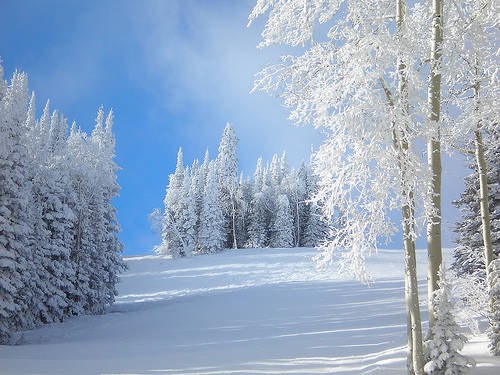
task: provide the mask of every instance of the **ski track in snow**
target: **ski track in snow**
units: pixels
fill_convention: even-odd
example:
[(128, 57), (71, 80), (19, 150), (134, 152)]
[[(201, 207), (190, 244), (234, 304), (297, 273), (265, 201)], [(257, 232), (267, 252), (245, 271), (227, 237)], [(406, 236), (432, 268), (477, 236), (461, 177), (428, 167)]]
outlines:
[[(331, 270), (318, 271), (311, 259), (316, 251), (307, 249), (246, 249), (171, 261), (168, 257), (146, 256), (125, 258), (130, 269), (122, 276), (116, 303), (107, 315), (77, 317), (60, 324), (51, 324), (25, 333), (25, 344), (12, 347), (0, 345), (0, 374), (203, 374), (405, 374), (406, 331), (402, 255), (401, 251), (381, 251), (369, 259), (368, 268), (376, 281), (369, 287)], [(478, 365), (471, 374), (500, 374), (500, 360), (488, 356), (486, 349), (487, 343), (484, 337), (474, 338), (465, 351), (476, 358)], [(426, 252), (418, 250), (418, 260), (422, 310), (425, 321), (425, 270)]]

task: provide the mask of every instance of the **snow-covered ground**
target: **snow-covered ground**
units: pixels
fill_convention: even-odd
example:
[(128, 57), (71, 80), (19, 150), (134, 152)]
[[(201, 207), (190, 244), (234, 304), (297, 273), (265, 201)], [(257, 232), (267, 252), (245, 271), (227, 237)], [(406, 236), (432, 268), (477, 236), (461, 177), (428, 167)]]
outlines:
[[(318, 272), (310, 260), (316, 251), (307, 249), (251, 249), (225, 252), (221, 254), (174, 260), (153, 256), (126, 258), (129, 269), (122, 277), (117, 302), (108, 315), (78, 317), (59, 324), (54, 324), (24, 333), (26, 344), (14, 347), (0, 346), (0, 374), (289, 374), (404, 374), (406, 333), (401, 251), (381, 251), (369, 260), (369, 269), (377, 281), (370, 287), (331, 272)], [(473, 374), (500, 374), (500, 360), (488, 356), (484, 336), (472, 340), (466, 349), (479, 363)], [(419, 250), (419, 266), (422, 297), (425, 291), (425, 252)]]

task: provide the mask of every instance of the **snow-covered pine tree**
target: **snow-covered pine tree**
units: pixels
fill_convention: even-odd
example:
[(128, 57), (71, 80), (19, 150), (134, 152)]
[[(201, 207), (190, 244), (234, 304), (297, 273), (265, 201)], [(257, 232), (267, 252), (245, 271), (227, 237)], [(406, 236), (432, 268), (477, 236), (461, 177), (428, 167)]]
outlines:
[(282, 190), (287, 196), (289, 201), (294, 223), (293, 228), (294, 246), (298, 247), (304, 234), (302, 231), (302, 220), (304, 216), (303, 212), (305, 208), (306, 198), (306, 187), (305, 182), (299, 172), (294, 170), (290, 171), (288, 169), (282, 170), (283, 176), (282, 183), (281, 181)]
[(178, 225), (183, 241), (183, 247), (180, 256), (192, 256), (196, 247), (196, 225), (197, 221), (194, 190), (192, 188), (192, 179), (190, 173), (190, 169), (186, 168), (185, 170), (182, 188), (182, 192), (177, 219)]
[(195, 252), (198, 253), (201, 251), (200, 241), (199, 237), (201, 228), (201, 214), (203, 203), (203, 199), (207, 176), (210, 160), (208, 148), (205, 152), (204, 159), (202, 163), (199, 167), (197, 175), (195, 180), (193, 181), (194, 185), (194, 192), (196, 204), (196, 215), (197, 219), (196, 228), (196, 247)]
[[(453, 267), (459, 275), (466, 274), (477, 275), (481, 280), (485, 280), (485, 272), (484, 249), (478, 192), (479, 188), (477, 169), (475, 164), (472, 164), (473, 173), (465, 178), (465, 189), (458, 200), (453, 203), (462, 211), (462, 219), (456, 226), (455, 231), (458, 235), (457, 246), (454, 251), (454, 260)], [(500, 130), (493, 127), (484, 139), (485, 157), (488, 167), (488, 186), (489, 208), (491, 223), (491, 231), (494, 253), (494, 257), (498, 258), (500, 254)]]
[(224, 215), (221, 207), (219, 185), (217, 179), (217, 174), (215, 162), (211, 161), (208, 167), (208, 172), (204, 192), (200, 221), (200, 232), (199, 237), (201, 253), (213, 253), (221, 251), (224, 247), (226, 237), (224, 227)]
[(182, 195), (182, 188), (184, 180), (184, 175), (185, 171), (183, 163), (183, 156), (182, 149), (179, 147), (175, 172), (169, 176), (169, 184), (166, 191), (166, 195), (164, 201), (164, 220), (162, 234), (162, 244), (156, 248), (156, 252), (163, 254), (169, 254), (175, 257), (180, 256), (183, 247), (182, 240), (176, 217), (176, 213), (179, 208)]
[(272, 158), (269, 167), (269, 178), (270, 186), (278, 192), (278, 194), (279, 194), (282, 177), (283, 177), (282, 172), (281, 166), (280, 157), (275, 153)]
[(112, 113), (109, 114), (104, 128), (104, 112), (101, 107), (97, 113), (96, 124), (90, 138), (80, 131), (73, 122), (67, 143), (68, 155), (66, 162), (69, 167), (69, 174), (74, 195), (72, 209), (75, 215), (73, 240), (70, 258), (75, 267), (75, 275), (74, 280), (75, 290), (70, 293), (70, 299), (75, 301), (70, 306), (70, 313), (75, 314), (87, 313), (96, 314), (104, 313), (106, 305), (113, 303), (116, 292), (115, 286), (118, 280), (118, 274), (124, 267), (119, 255), (122, 247), (117, 237), (118, 227), (114, 208), (111, 204), (111, 199), (118, 193), (119, 187), (116, 181), (116, 175), (117, 167), (114, 161), (114, 151), (115, 143), (112, 131)]
[(248, 240), (248, 226), (249, 222), (248, 218), (249, 214), (249, 208), (250, 202), (252, 198), (252, 185), (250, 180), (245, 180), (242, 173), (240, 177), (238, 184), (236, 195), (236, 232), (237, 244), (239, 248), (244, 247)]
[(106, 177), (102, 169), (105, 150), (104, 141), (104, 111), (102, 105), (98, 110), (96, 120), (96, 124), (86, 145), (86, 183), (88, 194), (86, 197), (86, 214), (90, 225), (84, 235), (86, 242), (84, 249), (88, 274), (88, 289), (86, 292), (86, 302), (84, 307), (87, 312), (94, 314), (100, 314), (104, 312), (106, 297), (104, 291), (106, 261), (104, 251), (104, 239), (106, 235), (104, 212), (105, 208), (104, 203), (103, 187), (105, 183)]
[[(0, 344), (13, 343), (14, 337), (13, 332), (22, 328), (25, 323), (25, 315), (29, 309), (31, 295), (29, 285), (28, 264), (32, 256), (28, 236), (32, 225), (28, 213), (30, 193), (29, 168), (27, 161), (27, 152), (24, 141), (24, 125), (26, 118), (27, 92), (27, 77), (24, 73), (15, 72), (8, 88), (0, 93), (0, 228), (0, 286)], [(0, 74), (1, 87), (5, 87), (1, 69)]]
[(72, 208), (75, 198), (75, 193), (72, 188), (68, 165), (67, 148), (68, 128), (66, 119), (62, 115), (51, 129), (49, 138), (50, 150), (47, 162), (44, 166), (40, 166), (40, 170), (45, 170), (47, 177), (46, 181), (50, 181), (43, 220), (51, 234), (50, 240), (51, 250), (46, 260), (46, 268), (51, 275), (52, 283), (58, 292), (50, 296), (48, 306), (55, 311), (52, 320), (61, 321), (70, 314), (72, 302), (70, 296), (75, 294), (75, 270), (76, 266), (71, 260), (71, 245), (75, 235), (75, 229), (76, 216)]
[[(79, 131), (74, 123), (68, 139), (66, 119), (56, 111), (50, 115), (48, 102), (39, 123), (35, 117), (35, 96), (33, 92), (27, 112), (27, 75), (15, 72), (10, 86), (6, 86), (0, 77), (0, 226), (0, 343), (11, 343), (18, 340), (13, 332), (49, 322), (60, 321), (72, 314), (103, 312), (105, 305), (113, 302), (118, 273), (124, 267), (118, 255), (122, 247), (116, 236), (118, 228), (111, 199), (118, 191), (114, 159), (114, 138), (111, 131), (112, 115), (108, 116), (105, 130), (102, 126), (102, 110), (98, 114), (97, 125), (90, 142), (85, 134)], [(0, 76), (3, 71), (0, 65)]]
[(248, 239), (246, 247), (253, 248), (260, 248), (265, 247), (268, 241), (266, 226), (266, 219), (267, 211), (265, 206), (263, 189), (264, 185), (263, 176), (263, 164), (262, 159), (260, 156), (257, 161), (256, 169), (254, 175), (252, 194), (252, 198), (250, 203), (249, 212), (248, 235)]
[(326, 240), (328, 239), (330, 224), (325, 216), (323, 208), (320, 206), (321, 202), (314, 200), (314, 198), (318, 192), (318, 178), (314, 176), (309, 166), (305, 166), (303, 174), (304, 172), (306, 183), (306, 192), (307, 200), (306, 204), (307, 208), (307, 214), (304, 227), (303, 246), (308, 247), (314, 247), (318, 246)]
[[(63, 158), (66, 151), (67, 124), (65, 119), (54, 110), (49, 126), (39, 130), (40, 126), (34, 127), (30, 113), (34, 104), (30, 102), (30, 108), (27, 123), (29, 134), (30, 161), (33, 169), (32, 207), (34, 226), (31, 238), (33, 250), (33, 258), (36, 265), (31, 272), (33, 278), (37, 277), (43, 281), (43, 291), (44, 295), (32, 304), (32, 309), (39, 316), (37, 324), (57, 321), (61, 321), (68, 315), (70, 300), (68, 296), (73, 293), (75, 271), (70, 259), (70, 246), (73, 235), (75, 216), (68, 204), (70, 200), (67, 189), (70, 184), (69, 175)], [(42, 138), (45, 142), (39, 142)]]
[(233, 127), (230, 123), (226, 123), (218, 149), (218, 154), (216, 160), (217, 176), (221, 197), (221, 202), (225, 218), (226, 238), (226, 243), (227, 247), (237, 248), (238, 239), (236, 237), (236, 223), (237, 207), (236, 196), (238, 188), (237, 175), (238, 177), (237, 157), (236, 153), (238, 140)]
[(112, 203), (112, 199), (118, 195), (120, 187), (117, 181), (117, 172), (119, 168), (116, 164), (115, 160), (115, 146), (116, 142), (113, 132), (113, 123), (114, 119), (112, 110), (110, 110), (106, 118), (102, 144), (101, 149), (102, 160), (99, 166), (104, 176), (101, 188), (101, 193), (103, 197), (104, 231), (104, 236), (101, 241), (102, 245), (101, 251), (104, 253), (104, 281), (102, 294), (104, 303), (108, 305), (112, 304), (118, 292), (116, 288), (118, 281), (118, 276), (126, 267), (121, 257), (123, 246), (117, 237), (120, 229), (116, 215), (116, 210)]
[(29, 171), (31, 183), (30, 199), (31, 203), (28, 209), (29, 220), (32, 224), (30, 232), (27, 234), (31, 258), (29, 260), (26, 272), (30, 276), (27, 282), (30, 291), (29, 298), (30, 309), (18, 315), (24, 319), (22, 326), (25, 328), (31, 328), (41, 323), (45, 322), (52, 321), (48, 308), (47, 302), (53, 292), (57, 297), (58, 291), (54, 289), (47, 279), (48, 273), (44, 266), (46, 249), (50, 246), (50, 232), (47, 228), (43, 220), (41, 199), (40, 201), (36, 193), (39, 190), (45, 190), (45, 181), (38, 177), (42, 174), (37, 162), (44, 153), (35, 158), (33, 156), (38, 154), (38, 150), (32, 140), (32, 135), (36, 125), (35, 110), (35, 96), (33, 92), (31, 97), (25, 125), (25, 143), (27, 151), (27, 161), (29, 165)]
[(455, 320), (453, 309), (452, 290), (453, 286), (449, 280), (443, 267), (441, 267), (439, 274), (440, 280), (439, 287), (434, 294), (435, 320), (434, 324), (431, 328), (430, 337), (424, 344), (426, 355), (426, 363), (424, 367), (425, 372), (430, 375), (456, 375), (467, 374), (469, 370), (475, 364), (473, 360), (459, 353), (462, 349), (467, 339), (464, 335), (460, 333), (461, 328)]
[(195, 219), (194, 232), (194, 240), (195, 244), (194, 247), (193, 254), (197, 252), (199, 248), (198, 243), (199, 233), (199, 220), (200, 216), (202, 195), (199, 195), (200, 173), (201, 167), (199, 163), (198, 159), (195, 159), (191, 166), (191, 180), (190, 191), (189, 193), (193, 200), (193, 206)]
[(306, 227), (304, 233), (304, 239), (303, 246), (308, 247), (316, 247), (321, 245), (324, 241), (328, 239), (329, 234), (330, 226), (327, 220), (324, 216), (324, 210), (319, 206), (317, 202), (311, 202), (308, 204), (309, 210), (309, 214), (307, 218)]
[(92, 271), (90, 260), (89, 240), (92, 226), (90, 219), (88, 204), (91, 195), (91, 191), (88, 185), (89, 161), (88, 149), (86, 141), (88, 137), (73, 122), (70, 130), (70, 134), (67, 140), (67, 148), (66, 163), (71, 184), (71, 190), (73, 193), (72, 199), (69, 204), (76, 217), (74, 222), (73, 233), (73, 239), (71, 242), (70, 259), (75, 269), (75, 276), (73, 280), (74, 288), (69, 297), (72, 302), (68, 314), (75, 315), (86, 313), (87, 299), (87, 295), (90, 288), (89, 282)]
[(271, 235), (270, 246), (274, 248), (287, 248), (293, 246), (293, 217), (290, 210), (290, 205), (287, 196), (283, 194), (278, 196), (277, 203), (277, 209), (275, 217), (273, 222)]

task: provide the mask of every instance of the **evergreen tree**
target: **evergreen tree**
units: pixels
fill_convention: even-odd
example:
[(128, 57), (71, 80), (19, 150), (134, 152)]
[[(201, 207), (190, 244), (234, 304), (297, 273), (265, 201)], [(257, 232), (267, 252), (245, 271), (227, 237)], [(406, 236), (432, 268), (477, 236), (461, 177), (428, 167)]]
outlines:
[(209, 165), (210, 161), (208, 149), (207, 148), (204, 158), (203, 162), (198, 169), (198, 172), (193, 182), (195, 200), (196, 204), (196, 216), (197, 220), (196, 225), (196, 252), (201, 252), (200, 238), (201, 222), (201, 213), (203, 205), (203, 199)]
[(227, 232), (226, 243), (227, 247), (237, 248), (236, 227), (237, 206), (236, 197), (238, 186), (237, 175), (238, 177), (236, 149), (238, 141), (234, 129), (230, 123), (227, 123), (220, 142), (216, 162), (217, 176), (221, 197), (221, 204), (223, 209), (225, 220), (225, 227)]
[(272, 229), (270, 246), (274, 248), (287, 248), (293, 246), (293, 219), (292, 215), (290, 211), (290, 207), (288, 199), (286, 195), (279, 195), (277, 202), (277, 209), (275, 218), (273, 224)]
[[(464, 274), (474, 274), (484, 281), (485, 273), (484, 248), (482, 234), (482, 229), (478, 197), (479, 185), (476, 164), (472, 164), (474, 172), (465, 178), (465, 190), (461, 195), (460, 199), (454, 202), (457, 207), (462, 211), (462, 220), (456, 226), (455, 231), (458, 235), (457, 246), (454, 251), (454, 260), (453, 267), (459, 275)], [(485, 141), (485, 156), (488, 167), (488, 183), (489, 209), (491, 221), (492, 240), (495, 258), (498, 258), (500, 253), (500, 130), (493, 127)]]
[[(6, 86), (0, 77), (0, 309), (0, 343), (12, 343), (18, 340), (15, 332), (51, 322), (61, 321), (67, 316), (84, 313), (100, 313), (115, 299), (118, 274), (124, 267), (119, 255), (122, 247), (117, 238), (118, 226), (111, 200), (119, 190), (116, 178), (117, 167), (114, 161), (114, 137), (112, 133), (112, 112), (108, 117), (103, 128), (103, 110), (99, 109), (95, 128), (90, 139), (73, 124), (69, 137), (67, 133), (67, 120), (57, 111), (50, 113), (48, 101), (40, 121), (35, 119), (35, 96), (33, 92), (27, 109), (27, 75), (15, 72), (10, 86)], [(4, 71), (0, 65), (0, 76)]]
[(456, 322), (454, 318), (452, 299), (452, 285), (446, 276), (446, 272), (441, 267), (440, 276), (439, 288), (434, 294), (435, 322), (431, 329), (430, 335), (431, 339), (426, 341), (424, 344), (427, 356), (427, 360), (424, 369), (427, 374), (437, 375), (441, 374), (445, 375), (452, 374), (457, 375), (469, 373), (469, 368), (475, 364), (473, 360), (459, 353), (467, 340), (465, 336), (460, 333), (461, 328)]
[(263, 167), (262, 158), (259, 158), (255, 169), (252, 193), (252, 199), (250, 203), (249, 212), (248, 235), (247, 247), (254, 248), (261, 248), (266, 246), (268, 240), (266, 228), (266, 218), (267, 212), (265, 207), (263, 189), (264, 185), (263, 172), (264, 174)]
[(294, 246), (298, 247), (304, 234), (302, 231), (302, 220), (304, 216), (303, 214), (306, 198), (306, 190), (305, 181), (301, 178), (301, 174), (297, 171), (293, 170), (291, 172), (286, 169), (282, 169), (283, 177), (281, 185), (282, 185), (282, 191), (284, 191), (288, 197), (293, 218), (293, 228)]
[(203, 202), (200, 220), (200, 245), (202, 253), (214, 253), (220, 251), (224, 248), (225, 239), (224, 224), (224, 217), (220, 202), (220, 193), (217, 181), (217, 172), (215, 167), (215, 163), (212, 160), (209, 165), (206, 183), (204, 191)]
[[(5, 92), (0, 92), (1, 97), (0, 108), (0, 225), (1, 229), (0, 234), (0, 343), (12, 343), (13, 337), (12, 332), (21, 329), (25, 323), (23, 318), (29, 309), (31, 293), (29, 286), (29, 276), (27, 272), (32, 255), (29, 247), (28, 236), (32, 226), (28, 213), (30, 190), (29, 176), (23, 130), (26, 117), (27, 91), (27, 79), (26, 74), (15, 72), (11, 82)], [(23, 294), (27, 299), (20, 298)]]
[[(34, 226), (31, 238), (34, 262), (37, 266), (32, 270), (32, 275), (38, 275), (38, 280), (43, 280), (43, 296), (38, 295), (36, 302), (32, 304), (32, 309), (38, 316), (41, 323), (61, 321), (68, 315), (68, 307), (71, 303), (69, 296), (73, 291), (74, 286), (73, 281), (75, 272), (70, 260), (70, 247), (75, 216), (67, 202), (71, 199), (68, 195), (67, 187), (71, 183), (63, 159), (66, 149), (67, 125), (66, 120), (55, 111), (52, 116), (50, 127), (42, 129), (49, 134), (44, 134), (31, 123), (32, 102), (29, 109), (28, 114), (27, 125), (29, 132), (30, 160), (33, 170), (32, 207)], [(39, 142), (42, 137), (48, 142), (43, 144)]]
[(236, 222), (235, 226), (237, 242), (237, 247), (244, 247), (248, 241), (248, 220), (249, 202), (251, 201), (252, 191), (252, 186), (249, 181), (245, 181), (241, 173), (235, 197), (236, 207)]
[(180, 255), (183, 256), (190, 256), (194, 253), (196, 244), (196, 233), (195, 231), (197, 219), (196, 215), (195, 198), (194, 191), (191, 187), (192, 185), (190, 171), (187, 167), (184, 174), (184, 179), (182, 187), (182, 192), (177, 219), (179, 229), (181, 236), (183, 239), (182, 243), (183, 245)]
[(177, 221), (177, 217), (182, 197), (184, 177), (185, 170), (184, 170), (182, 149), (179, 147), (175, 172), (169, 176), (169, 183), (164, 201), (165, 206), (164, 213), (164, 224), (162, 232), (162, 244), (155, 250), (158, 252), (164, 254), (168, 253), (174, 257), (177, 257), (181, 255), (183, 245), (179, 225)]
[(114, 197), (118, 196), (120, 187), (117, 181), (117, 175), (118, 167), (115, 162), (115, 140), (113, 132), (113, 112), (111, 109), (106, 118), (104, 130), (102, 136), (102, 140), (99, 144), (100, 156), (100, 162), (97, 166), (102, 176), (99, 195), (102, 200), (103, 230), (100, 239), (100, 250), (102, 254), (103, 266), (103, 272), (101, 276), (103, 283), (101, 295), (101, 302), (104, 306), (112, 304), (117, 293), (116, 286), (118, 282), (118, 275), (126, 268), (120, 255), (123, 247), (118, 238), (118, 234), (120, 229), (116, 215), (116, 210), (111, 202)]
[(315, 202), (309, 202), (308, 204), (309, 212), (304, 233), (304, 239), (303, 246), (308, 247), (317, 247), (324, 241), (328, 238), (329, 229), (329, 225), (327, 221), (324, 216), (324, 212), (322, 208)]
[(317, 193), (318, 187), (318, 179), (312, 173), (311, 169), (306, 167), (304, 173), (306, 181), (306, 197), (307, 195), (306, 203), (307, 215), (304, 224), (305, 223), (303, 241), (302, 245), (306, 247), (315, 247), (320, 245), (324, 241), (328, 239), (330, 225), (327, 218), (325, 218), (324, 211), (319, 202), (313, 199)]

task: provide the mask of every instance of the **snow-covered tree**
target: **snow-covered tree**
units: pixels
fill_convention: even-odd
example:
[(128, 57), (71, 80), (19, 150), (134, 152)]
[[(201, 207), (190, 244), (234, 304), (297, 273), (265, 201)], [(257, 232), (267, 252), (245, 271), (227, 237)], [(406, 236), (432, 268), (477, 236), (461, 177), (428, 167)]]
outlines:
[[(30, 155), (30, 159), (33, 169), (33, 182), (32, 193), (34, 226), (31, 238), (34, 251), (33, 256), (38, 267), (32, 273), (38, 273), (40, 279), (44, 280), (44, 296), (37, 299), (33, 306), (43, 323), (61, 321), (68, 315), (71, 304), (70, 295), (74, 294), (75, 288), (74, 282), (75, 268), (70, 259), (70, 245), (74, 236), (73, 230), (76, 217), (69, 203), (73, 199), (72, 195), (70, 177), (65, 161), (67, 130), (67, 123), (65, 118), (55, 110), (51, 118), (50, 126), (40, 129), (40, 123), (36, 127), (32, 122), (31, 110), (34, 105), (31, 101), (27, 121)], [(41, 138), (46, 141), (42, 145)], [(47, 105), (44, 113), (48, 112)]]
[(197, 222), (196, 209), (196, 199), (194, 190), (192, 187), (192, 180), (189, 168), (186, 167), (182, 189), (181, 201), (179, 207), (180, 211), (177, 212), (177, 218), (178, 220), (180, 233), (183, 238), (183, 246), (181, 256), (190, 256), (194, 253), (196, 246), (196, 226)]
[(287, 196), (282, 194), (278, 196), (277, 203), (277, 209), (275, 217), (272, 225), (270, 242), (270, 246), (276, 248), (286, 248), (294, 246), (293, 239), (293, 217), (290, 210), (290, 205)]
[(164, 254), (168, 253), (175, 257), (180, 256), (183, 246), (181, 232), (177, 218), (177, 213), (180, 207), (182, 198), (185, 169), (183, 162), (183, 156), (182, 149), (180, 148), (177, 155), (177, 160), (175, 172), (169, 176), (169, 184), (166, 191), (166, 195), (164, 201), (164, 221), (162, 233), (162, 244), (155, 250), (158, 252)]
[(256, 167), (253, 178), (252, 197), (249, 203), (248, 239), (246, 247), (255, 248), (260, 248), (265, 247), (267, 241), (266, 224), (266, 211), (264, 206), (262, 188), (263, 190), (263, 162), (261, 156), (257, 161)]
[(203, 205), (203, 199), (204, 193), (207, 177), (210, 160), (208, 148), (205, 152), (204, 159), (201, 165), (199, 166), (198, 171), (192, 182), (193, 186), (196, 205), (195, 207), (196, 211), (196, 221), (197, 219), (196, 228), (196, 252), (200, 252), (201, 250), (199, 235), (200, 234), (201, 226), (200, 219), (201, 221), (201, 213)]
[(235, 198), (236, 204), (236, 233), (237, 243), (238, 247), (244, 247), (248, 242), (248, 226), (249, 222), (248, 218), (249, 214), (250, 204), (252, 197), (252, 185), (250, 181), (244, 179), (243, 174), (240, 174), (237, 190)]
[[(458, 274), (473, 274), (478, 275), (483, 281), (486, 276), (485, 267), (484, 246), (478, 194), (479, 188), (479, 182), (477, 168), (473, 165), (474, 172), (465, 178), (465, 189), (460, 198), (460, 199), (453, 203), (462, 211), (462, 219), (457, 225), (455, 230), (458, 234), (457, 245), (454, 251), (454, 256), (455, 260), (453, 266)], [(493, 128), (484, 141), (486, 161), (488, 166), (488, 184), (489, 210), (491, 221), (491, 234), (494, 253), (494, 257), (498, 257), (500, 253), (500, 131)]]
[(122, 245), (118, 238), (118, 234), (120, 229), (116, 215), (116, 210), (112, 203), (112, 199), (118, 196), (120, 187), (117, 181), (117, 172), (119, 168), (115, 161), (115, 138), (113, 132), (114, 115), (111, 109), (106, 118), (101, 140), (98, 142), (99, 156), (99, 162), (95, 164), (99, 171), (100, 177), (99, 195), (102, 207), (102, 230), (99, 236), (99, 249), (102, 254), (103, 272), (100, 277), (104, 283), (101, 292), (101, 300), (104, 305), (112, 304), (117, 293), (116, 286), (118, 282), (118, 275), (125, 269), (125, 265), (121, 259)]
[[(483, 262), (487, 289), (491, 289), (489, 273), (495, 258), (494, 236), (497, 231), (491, 217), (497, 215), (489, 200), (493, 190), (499, 190), (493, 186), (498, 177), (489, 173), (489, 168), (497, 169), (498, 159), (488, 161), (487, 148), (498, 150), (498, 135), (494, 134), (498, 127), (499, 108), (498, 101), (498, 29), (498, 7), (496, 2), (487, 0), (483, 1), (462, 0), (458, 2), (452, 2), (447, 31), (451, 35), (447, 49), (450, 51), (448, 61), (445, 61), (444, 76), (449, 88), (450, 93), (448, 101), (450, 105), (448, 122), (454, 124), (460, 131), (451, 132), (451, 138), (461, 150), (467, 150), (473, 142), (473, 153), (476, 159), (475, 168), (477, 182), (472, 185), (477, 187), (478, 195), (477, 199), (478, 217), (480, 221), (481, 247), (484, 252)], [(498, 316), (493, 310), (497, 304), (492, 299), (489, 304), (491, 316)], [(465, 219), (462, 230), (472, 230), (473, 224)], [(490, 293), (491, 298), (495, 298), (495, 293)], [(493, 178), (493, 184), (489, 183), (489, 178)], [(494, 132), (488, 140), (488, 133)], [(476, 240), (478, 235), (470, 234)], [(491, 318), (489, 324), (495, 324)]]
[[(13, 337), (11, 332), (22, 329), (23, 317), (29, 310), (30, 301), (19, 297), (25, 292), (27, 297), (31, 295), (29, 288), (29, 277), (28, 273), (29, 265), (32, 256), (28, 241), (28, 237), (32, 224), (29, 219), (30, 190), (29, 169), (23, 131), (26, 117), (27, 93), (27, 77), (24, 73), (15, 72), (11, 82), (5, 92), (0, 92), (0, 167), (0, 239), (0, 343), (12, 343)], [(3, 85), (3, 77), (0, 76)]]
[(103, 110), (99, 110), (94, 131), (90, 139), (73, 124), (68, 138), (66, 118), (57, 111), (50, 112), (48, 101), (40, 121), (36, 122), (35, 97), (33, 92), (27, 109), (27, 75), (15, 72), (10, 86), (5, 85), (2, 77), (0, 85), (0, 305), (0, 343), (11, 343), (17, 340), (15, 331), (32, 328), (41, 324), (60, 321), (69, 316), (84, 313), (101, 313), (114, 299), (118, 277), (124, 266), (120, 257), (121, 245), (117, 238), (118, 226), (111, 200), (120, 189), (116, 181), (117, 166), (114, 162), (114, 137), (112, 133), (112, 113), (108, 117), (103, 127)]
[(303, 216), (302, 211), (304, 211), (306, 200), (306, 184), (299, 172), (294, 169), (290, 171), (287, 169), (283, 170), (283, 178), (281, 184), (281, 189), (287, 196), (289, 201), (294, 223), (293, 228), (294, 246), (298, 247), (301, 241), (301, 237), (303, 236), (302, 227), (303, 227), (301, 221)]
[(221, 202), (225, 217), (225, 227), (229, 228), (226, 245), (229, 247), (237, 248), (238, 240), (236, 236), (237, 196), (236, 196), (238, 189), (238, 182), (237, 157), (236, 153), (238, 140), (233, 127), (230, 123), (226, 123), (218, 149), (218, 154), (216, 160), (217, 177), (221, 195)]
[(200, 221), (199, 245), (202, 253), (213, 253), (221, 251), (224, 247), (226, 238), (224, 228), (224, 216), (220, 202), (221, 198), (217, 178), (217, 172), (215, 162), (211, 161), (208, 167), (208, 172), (204, 191)]
[(469, 369), (475, 364), (473, 360), (459, 353), (462, 350), (467, 339), (461, 332), (461, 327), (456, 323), (452, 297), (453, 287), (448, 278), (443, 268), (441, 268), (439, 276), (439, 287), (434, 294), (435, 321), (431, 329), (430, 339), (425, 342), (426, 358), (426, 362), (424, 369), (427, 374), (436, 375), (442, 374), (445, 375), (457, 375), (469, 373)]

